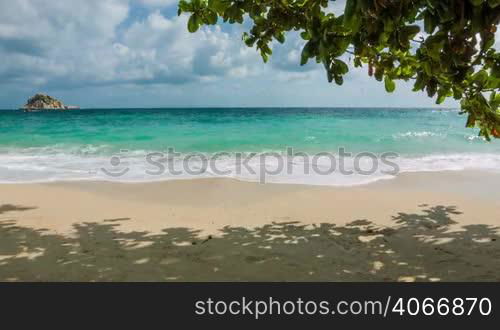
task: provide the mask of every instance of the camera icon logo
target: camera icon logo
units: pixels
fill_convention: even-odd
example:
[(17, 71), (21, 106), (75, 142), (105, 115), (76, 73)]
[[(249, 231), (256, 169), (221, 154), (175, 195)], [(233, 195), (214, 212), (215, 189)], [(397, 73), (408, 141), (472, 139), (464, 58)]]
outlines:
[(116, 178), (120, 177), (124, 175), (129, 172), (128, 162), (124, 161), (123, 160), (123, 154), (128, 153), (128, 150), (120, 150), (120, 155), (115, 155), (110, 158), (110, 168), (106, 168), (102, 167), (101, 170), (105, 175)]

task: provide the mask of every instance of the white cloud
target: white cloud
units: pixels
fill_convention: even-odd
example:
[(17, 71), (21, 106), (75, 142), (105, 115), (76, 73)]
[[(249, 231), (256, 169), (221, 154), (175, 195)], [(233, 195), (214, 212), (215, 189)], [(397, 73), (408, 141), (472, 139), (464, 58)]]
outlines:
[(142, 63), (139, 67), (147, 67), (157, 73), (153, 79), (149, 79), (151, 83), (166, 82), (179, 82), (210, 77), (225, 76), (239, 67), (252, 63), (259, 67), (260, 61), (255, 51), (250, 53), (245, 51), (239, 35), (235, 33), (223, 32), (219, 26), (203, 28), (195, 34), (189, 33), (186, 28), (187, 22), (187, 16), (183, 15), (167, 19), (157, 11), (152, 13), (146, 20), (136, 22), (123, 34), (123, 42), (130, 51), (126, 54), (130, 57), (127, 65), (139, 66), (132, 59), (139, 59), (143, 53), (154, 54), (147, 62)]
[(0, 56), (5, 59), (0, 65), (0, 75), (14, 78), (20, 80), (25, 78), (28, 82), (35, 78), (52, 79), (66, 79), (71, 80), (75, 76), (86, 79), (95, 80), (105, 79), (110, 76), (109, 68), (113, 66), (112, 49), (112, 42), (116, 36), (116, 27), (125, 20), (128, 14), (128, 3), (124, 0), (106, 0), (68, 1), (60, 2), (48, 1), (41, 5), (39, 1), (27, 0), (0, 3)]
[(178, 3), (178, 0), (139, 0), (143, 5), (153, 7), (168, 7)]
[(142, 4), (152, 7), (145, 17), (133, 17), (130, 0), (67, 0), (63, 2), (45, 1), (42, 6), (39, 0), (21, 0), (13, 2), (0, 2), (0, 56), (4, 59), (0, 64), (0, 75), (3, 83), (13, 83), (47, 85), (52, 88), (70, 88), (83, 86), (125, 84), (176, 84), (190, 82), (212, 82), (222, 77), (241, 79), (266, 74), (283, 81), (288, 73), (293, 80), (297, 75), (293, 72), (306, 72), (319, 68), (312, 63), (302, 67), (299, 64), (300, 52), (304, 43), (296, 33), (289, 34), (286, 45), (272, 45), (275, 52), (271, 59), (271, 65), (264, 65), (257, 51), (244, 45), (241, 40), (242, 26), (234, 26), (224, 32), (219, 26), (204, 27), (194, 34), (187, 32), (187, 15), (165, 17), (156, 7), (169, 5), (174, 0), (141, 0)]
[[(129, 106), (136, 97), (139, 106), (148, 92), (156, 99), (163, 94), (168, 104), (227, 105), (329, 105), (335, 93), (345, 99), (359, 89), (369, 90), (374, 83), (355, 78), (357, 82), (340, 90), (327, 83), (323, 68), (312, 60), (306, 66), (300, 66), (300, 53), (304, 43), (296, 32), (289, 33), (285, 44), (272, 44), (273, 54), (269, 64), (265, 65), (256, 50), (245, 46), (241, 39), (244, 26), (208, 26), (193, 34), (187, 32), (187, 16), (166, 16), (159, 8), (174, 5), (178, 0), (69, 0), (62, 1), (42, 0), (17, 0), (13, 1), (0, 1), (0, 59), (0, 105), (21, 103), (30, 92), (57, 90), (56, 94), (71, 95), (77, 104), (85, 106), (84, 102), (99, 106), (104, 99), (118, 107), (120, 100), (126, 99)], [(333, 9), (343, 9), (343, 1), (333, 2)], [(18, 100), (11, 101), (12, 94), (18, 95)], [(354, 76), (360, 76), (359, 70), (353, 70)], [(381, 92), (377, 85), (376, 93)]]
[[(181, 83), (189, 81), (207, 81), (207, 77), (215, 78), (227, 75), (243, 77), (255, 72), (248, 65), (254, 63), (258, 67), (262, 65), (255, 50), (246, 51), (239, 33), (223, 32), (218, 26), (201, 29), (197, 34), (190, 34), (187, 30), (187, 16), (167, 18), (155, 9), (145, 18), (129, 17), (130, 5), (128, 0), (90, 0), (86, 1), (70, 0), (62, 2), (48, 1), (42, 6), (35, 0), (21, 0), (14, 2), (1, 2), (0, 8), (0, 56), (5, 60), (0, 63), (0, 73), (3, 83), (10, 82), (48, 84), (64, 87), (79, 85), (142, 83)], [(166, 5), (169, 1), (142, 1), (145, 5)], [(36, 30), (30, 22), (36, 22)], [(127, 25), (121, 25), (127, 20)]]

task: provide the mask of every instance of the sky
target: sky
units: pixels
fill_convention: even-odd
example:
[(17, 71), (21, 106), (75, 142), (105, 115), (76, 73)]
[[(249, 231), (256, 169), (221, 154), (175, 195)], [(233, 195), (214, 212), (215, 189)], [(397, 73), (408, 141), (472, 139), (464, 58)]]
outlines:
[[(187, 15), (177, 16), (177, 0), (17, 0), (0, 2), (0, 109), (19, 108), (28, 98), (39, 91), (61, 99), (64, 103), (86, 107), (246, 107), (287, 106), (334, 107), (338, 106), (395, 107), (431, 107), (436, 105), (424, 93), (412, 93), (410, 84), (400, 83), (395, 93), (391, 95), (386, 94), (383, 84), (367, 76), (366, 69), (353, 69), (342, 86), (328, 83), (322, 66), (312, 63), (300, 67), (300, 53), (303, 42), (296, 33), (290, 34), (284, 45), (273, 44), (273, 55), (269, 63), (264, 64), (257, 51), (244, 45), (240, 37), (249, 25), (220, 25), (205, 27), (193, 34), (187, 33)], [(331, 10), (343, 11), (343, 1), (332, 2)], [(444, 106), (456, 107), (455, 101), (448, 101)]]

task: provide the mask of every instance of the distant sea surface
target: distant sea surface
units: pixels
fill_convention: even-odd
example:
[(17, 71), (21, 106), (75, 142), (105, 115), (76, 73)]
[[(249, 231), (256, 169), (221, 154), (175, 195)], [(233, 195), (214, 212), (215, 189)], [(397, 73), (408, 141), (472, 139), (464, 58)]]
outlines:
[[(267, 152), (287, 153), (287, 147), (312, 155), (319, 152), (330, 152), (336, 155), (341, 147), (354, 155), (346, 161), (347, 167), (354, 166), (353, 159), (357, 153), (370, 152), (378, 155), (387, 152), (399, 153), (397, 163), (401, 172), (479, 170), (500, 172), (500, 141), (487, 142), (477, 136), (478, 130), (464, 128), (466, 117), (459, 115), (458, 110), (358, 108), (185, 108), (180, 109), (92, 109), (52, 112), (25, 113), (21, 111), (0, 111), (0, 183), (16, 183), (79, 180), (103, 180), (137, 182), (224, 176), (253, 181), (258, 179), (250, 172), (235, 173), (236, 160), (234, 155), (238, 152), (261, 154)], [(166, 152), (169, 147), (176, 148), (179, 163), (184, 155), (195, 152), (208, 156), (221, 152), (227, 152), (216, 160), (218, 170), (233, 170), (231, 174), (218, 174), (209, 170), (201, 175), (164, 173), (152, 175), (145, 172), (157, 168), (145, 161), (147, 155), (153, 152)], [(346, 176), (336, 172), (329, 175), (306, 174), (300, 171), (275, 175), (268, 182), (332, 185), (356, 185), (394, 177), (381, 171), (370, 175), (355, 175)], [(119, 177), (107, 176), (101, 169), (115, 170), (110, 158), (117, 155), (121, 157), (121, 166), (128, 168), (127, 173)], [(260, 165), (258, 157), (248, 163), (257, 169)], [(290, 160), (296, 167), (304, 167), (295, 160)], [(192, 162), (202, 161), (192, 158)]]

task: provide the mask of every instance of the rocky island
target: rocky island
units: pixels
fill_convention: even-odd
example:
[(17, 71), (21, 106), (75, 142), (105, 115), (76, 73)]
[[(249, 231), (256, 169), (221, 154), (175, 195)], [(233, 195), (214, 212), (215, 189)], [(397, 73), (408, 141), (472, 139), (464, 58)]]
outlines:
[(33, 111), (52, 110), (61, 110), (80, 109), (76, 106), (66, 106), (60, 101), (48, 95), (39, 93), (29, 99), (26, 104), (20, 109), (29, 112)]

